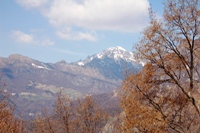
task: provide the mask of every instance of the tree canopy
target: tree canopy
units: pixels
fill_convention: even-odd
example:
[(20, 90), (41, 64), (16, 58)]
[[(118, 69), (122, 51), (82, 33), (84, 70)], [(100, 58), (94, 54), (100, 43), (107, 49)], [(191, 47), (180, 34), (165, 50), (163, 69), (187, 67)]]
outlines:
[(146, 62), (144, 68), (138, 73), (134, 75), (132, 74), (128, 75), (123, 83), (122, 100), (122, 106), (125, 112), (125, 127), (129, 132), (134, 126), (143, 132), (196, 132), (200, 130), (200, 100), (199, 96), (200, 82), (200, 39), (200, 19), (199, 0), (166, 0), (164, 4), (165, 6), (163, 18), (159, 19), (156, 17), (152, 10), (150, 10), (150, 18), (151, 20), (149, 25), (143, 32), (143, 37), (137, 45), (135, 51), (138, 59)]

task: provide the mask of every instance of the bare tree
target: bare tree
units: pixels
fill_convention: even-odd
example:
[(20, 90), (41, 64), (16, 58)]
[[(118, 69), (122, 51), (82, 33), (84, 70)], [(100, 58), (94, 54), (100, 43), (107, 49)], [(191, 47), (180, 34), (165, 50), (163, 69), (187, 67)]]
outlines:
[(150, 15), (151, 21), (149, 26), (144, 30), (143, 37), (136, 47), (136, 55), (138, 55), (138, 59), (145, 61), (146, 63), (142, 71), (135, 75), (129, 75), (123, 83), (122, 106), (125, 112), (125, 126), (127, 130), (131, 130), (131, 128), (136, 127), (143, 132), (173, 132), (198, 132), (200, 129), (200, 109), (199, 86), (200, 76), (199, 72), (200, 54), (200, 19), (199, 0), (166, 0), (164, 13), (163, 15), (163, 19), (160, 20), (155, 17), (154, 13), (150, 9)]
[(37, 117), (37, 119), (35, 120), (33, 128), (34, 128), (35, 132), (40, 132), (61, 133), (65, 132), (66, 133), (72, 133), (76, 132), (81, 133), (95, 133), (101, 131), (102, 127), (106, 124), (108, 117), (108, 115), (103, 111), (95, 104), (90, 96), (88, 96), (84, 99), (73, 102), (66, 96), (59, 92), (55, 106), (54, 113), (55, 114), (49, 115), (48, 115), (47, 111), (43, 111), (42, 116), (43, 117)]
[(48, 114), (48, 111), (45, 107), (42, 111), (42, 114), (38, 116), (37, 117), (34, 121), (34, 125), (33, 127), (35, 130), (35, 132), (41, 132), (60, 133), (64, 132), (67, 133), (71, 133), (74, 131), (71, 131), (72, 125), (72, 119), (71, 118), (73, 113), (72, 106), (71, 107), (72, 103), (71, 100), (65, 95), (61, 94), (63, 93), (62, 92), (58, 93), (56, 102), (55, 103), (54, 113), (52, 114)]
[(60, 130), (65, 131), (63, 132), (68, 133), (72, 132), (73, 125), (72, 120), (72, 118), (74, 114), (73, 106), (73, 102), (66, 96), (61, 93), (59, 93), (58, 96), (56, 103), (55, 114), (56, 119), (55, 117), (56, 121), (57, 119), (57, 124)]
[(92, 96), (87, 96), (83, 102), (79, 101), (79, 104), (77, 108), (76, 115), (77, 115), (76, 118), (75, 123), (76, 121), (76, 125), (80, 126), (79, 127), (75, 127), (79, 130), (75, 132), (86, 133), (84, 132), (91, 133), (96, 133), (100, 131), (101, 131), (102, 127), (107, 123), (108, 117), (107, 113), (106, 113), (99, 108), (93, 101), (91, 97)]
[(19, 119), (14, 116), (14, 108), (11, 103), (9, 99), (9, 95), (5, 92), (4, 91), (5, 87), (6, 87), (4, 82), (0, 82), (0, 132), (4, 133), (9, 132), (16, 133), (25, 131), (24, 126), (23, 120)]

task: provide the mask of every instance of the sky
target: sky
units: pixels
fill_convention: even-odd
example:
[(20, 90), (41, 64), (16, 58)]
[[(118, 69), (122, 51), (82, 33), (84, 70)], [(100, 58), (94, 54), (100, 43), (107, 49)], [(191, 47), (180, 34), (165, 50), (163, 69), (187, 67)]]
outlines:
[(134, 45), (139, 41), (142, 36), (141, 32), (149, 25), (149, 19), (148, 8), (151, 6), (158, 16), (162, 17), (163, 7), (162, 0), (0, 0), (0, 57), (7, 57), (12, 54), (20, 54), (44, 62), (48, 62), (55, 63), (61, 60), (64, 60), (69, 63), (77, 61), (81, 59), (85, 59), (87, 56), (102, 52), (105, 49), (116, 46), (121, 46), (130, 52)]

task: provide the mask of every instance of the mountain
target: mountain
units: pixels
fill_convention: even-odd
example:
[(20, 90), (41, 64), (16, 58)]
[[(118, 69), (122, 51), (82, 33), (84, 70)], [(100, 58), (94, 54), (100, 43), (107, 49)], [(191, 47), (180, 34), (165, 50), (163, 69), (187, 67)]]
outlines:
[(142, 68), (143, 63), (141, 62), (136, 61), (134, 57), (134, 54), (126, 50), (120, 46), (116, 46), (118, 47), (112, 47), (105, 50), (101, 53), (97, 54), (95, 54), (86, 58), (85, 60), (81, 60), (77, 62), (74, 63), (81, 66), (83, 66), (88, 67), (96, 69), (103, 75), (108, 78), (118, 80), (123, 80), (123, 72), (124, 74), (125, 70), (130, 71), (132, 71), (136, 73), (138, 70)]
[(56, 63), (46, 63), (35, 60), (28, 57), (17, 54), (10, 55), (8, 58), (0, 58), (0, 65), (1, 83), (6, 83), (6, 87), (0, 84), (4, 92), (8, 92), (10, 95), (10, 99), (13, 103), (18, 113), (23, 112), (24, 117), (35, 117), (36, 114), (40, 113), (42, 107), (46, 107), (51, 111), (56, 98), (57, 93), (61, 91), (72, 99), (75, 99), (83, 97), (88, 94), (96, 95), (108, 93), (112, 93), (115, 89), (119, 87), (121, 82), (123, 78), (122, 74), (126, 65), (134, 71), (138, 70), (143, 66), (133, 58), (133, 54), (127, 51), (121, 47), (114, 47), (103, 51), (102, 53), (93, 55), (82, 61), (72, 63), (68, 63), (62, 60)]

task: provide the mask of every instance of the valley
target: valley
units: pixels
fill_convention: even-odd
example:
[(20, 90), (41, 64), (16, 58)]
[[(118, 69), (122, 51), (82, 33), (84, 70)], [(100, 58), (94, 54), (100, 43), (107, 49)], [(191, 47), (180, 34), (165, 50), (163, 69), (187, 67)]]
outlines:
[[(38, 61), (22, 55), (15, 54), (11, 55), (7, 58), (0, 58), (0, 64), (1, 82), (5, 82), (7, 84), (2, 89), (10, 95), (10, 99), (14, 105), (16, 109), (16, 113), (19, 117), (21, 112), (23, 112), (25, 118), (29, 119), (34, 117), (41, 112), (42, 107), (46, 107), (52, 110), (52, 108), (55, 103), (55, 99), (57, 98), (57, 94), (61, 91), (66, 95), (73, 100), (75, 100), (79, 98), (83, 98), (88, 95), (103, 95), (101, 94), (109, 95), (111, 99), (113, 92), (114, 91), (121, 86), (121, 83), (124, 78), (123, 73), (127, 70), (136, 72), (142, 68), (142, 63), (135, 60), (132, 53), (127, 51), (118, 45), (117, 47), (109, 48), (101, 53), (90, 56), (84, 60), (71, 63), (67, 63), (64, 61), (60, 61), (56, 63), (46, 63)], [(98, 101), (103, 101), (103, 97), (99, 97)]]

